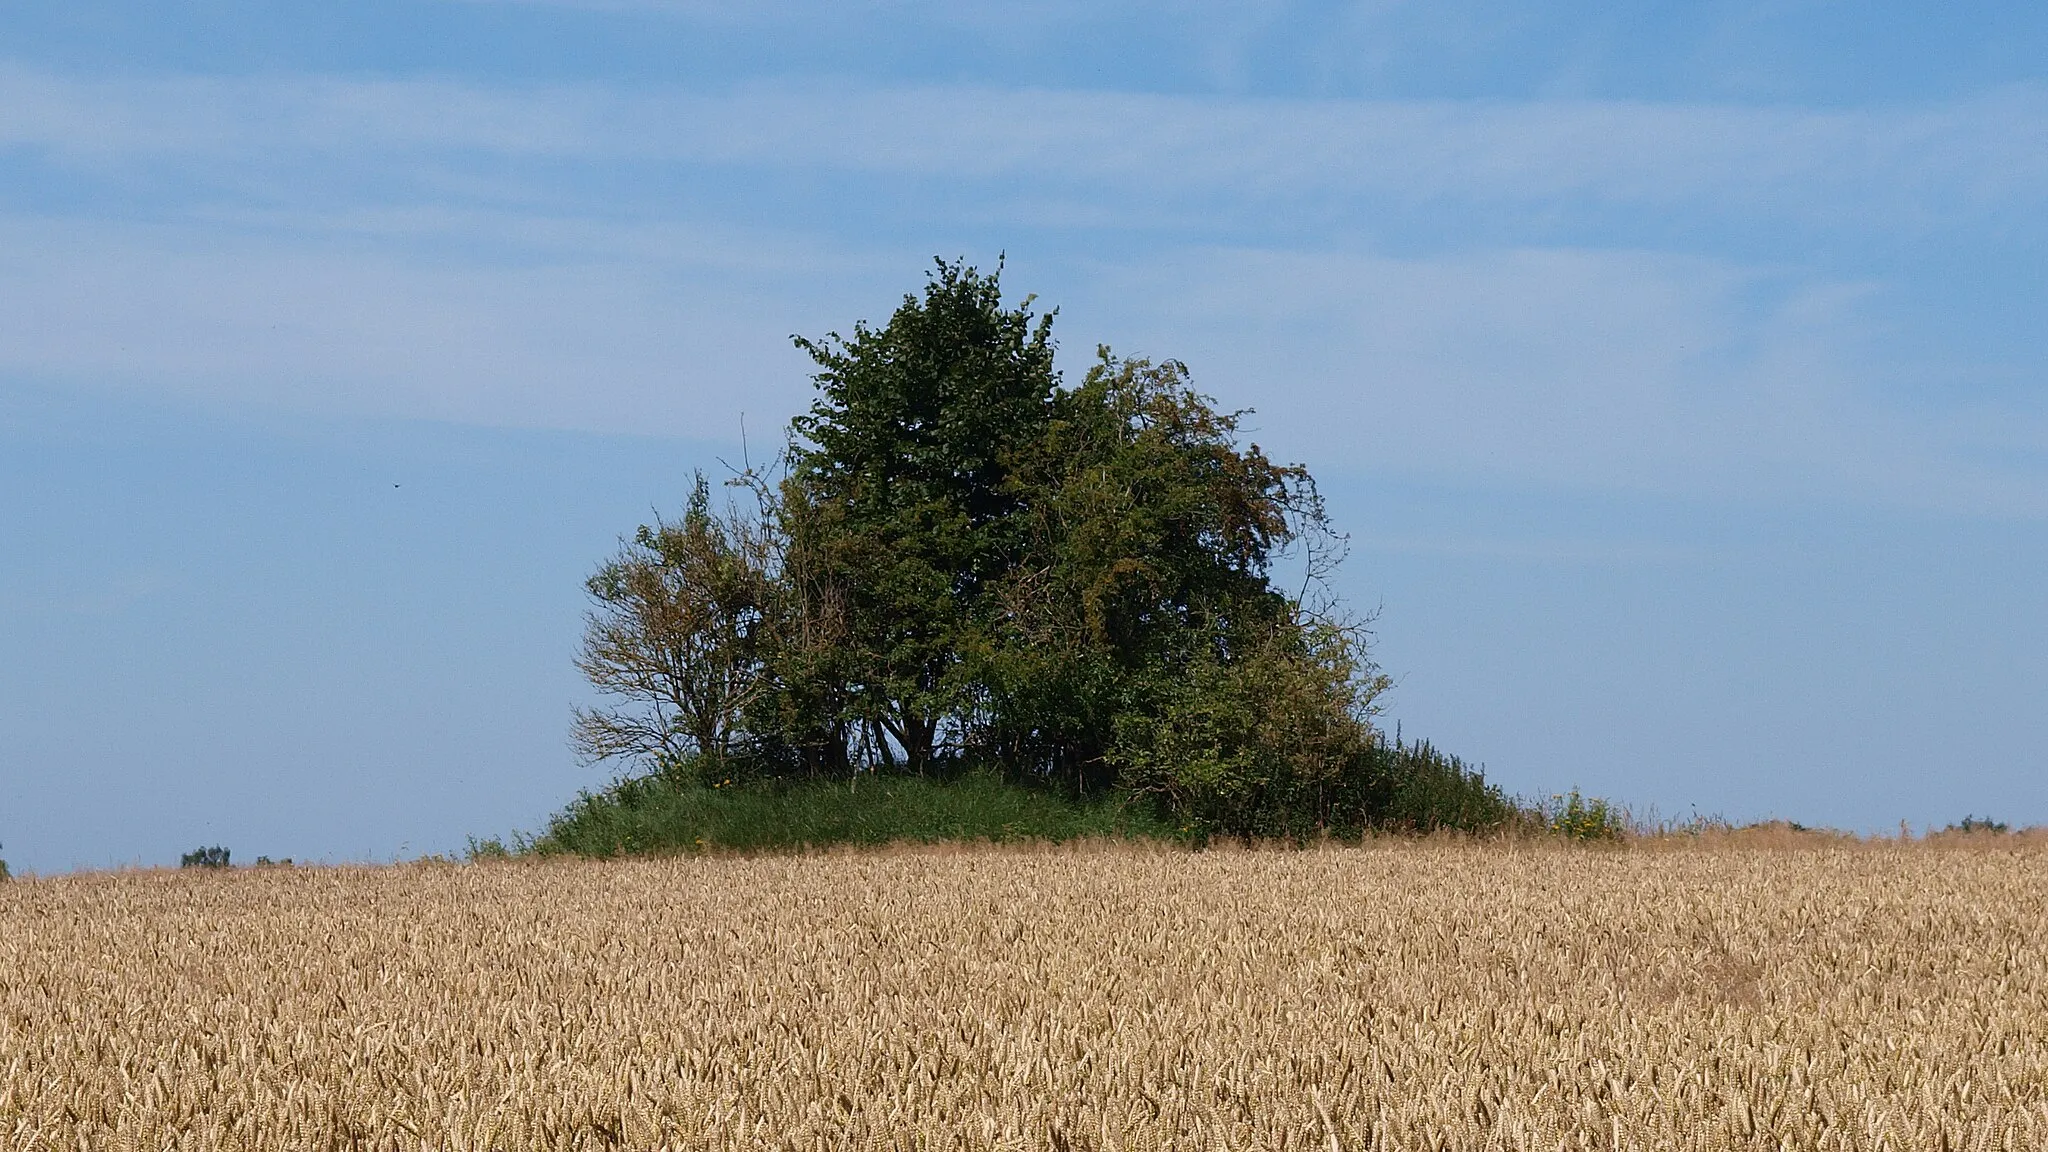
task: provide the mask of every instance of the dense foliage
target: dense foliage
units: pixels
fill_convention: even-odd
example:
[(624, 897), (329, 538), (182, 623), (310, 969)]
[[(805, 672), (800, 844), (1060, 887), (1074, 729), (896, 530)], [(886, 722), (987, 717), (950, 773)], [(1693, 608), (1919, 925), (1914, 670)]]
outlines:
[(1050, 316), (1003, 303), (998, 275), (941, 261), (921, 296), (907, 296), (885, 325), (798, 343), (816, 362), (817, 402), (794, 421), (779, 471), (736, 476), (737, 499), (717, 509), (701, 475), (683, 521), (644, 527), (587, 582), (593, 602), (579, 667), (617, 706), (578, 713), (577, 745), (589, 759), (635, 758), (676, 786), (951, 775), (970, 765), (1012, 786), (1143, 807), (1186, 835), (1300, 838), (1387, 826), (1490, 826), (1512, 809), (1475, 771), (1424, 746), (1391, 745), (1371, 723), (1386, 681), (1369, 657), (1365, 629), (1327, 594), (1329, 568), (1342, 553), (1310, 474), (1240, 442), (1238, 419), (1193, 389), (1183, 364), (1120, 358), (1105, 348), (1077, 386), (1055, 372)]
[[(623, 779), (600, 791), (586, 792), (551, 820), (542, 834), (513, 846), (536, 855), (570, 854), (594, 858), (683, 852), (780, 850), (850, 844), (1035, 841), (1056, 843), (1085, 839), (1168, 839), (1173, 831), (1146, 805), (1126, 804), (1114, 797), (1079, 800), (1048, 789), (1015, 784), (983, 770), (921, 776), (867, 772), (845, 781), (771, 780), (742, 785), (700, 784), (656, 774)], [(474, 844), (471, 855), (484, 857), (510, 853), (502, 841)]]

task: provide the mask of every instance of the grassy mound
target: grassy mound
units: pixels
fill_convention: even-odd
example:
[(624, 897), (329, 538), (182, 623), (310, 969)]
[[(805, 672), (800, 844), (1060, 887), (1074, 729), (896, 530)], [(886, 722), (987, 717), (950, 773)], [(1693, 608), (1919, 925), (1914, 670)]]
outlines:
[[(724, 851), (767, 851), (895, 843), (1064, 841), (1091, 838), (1172, 840), (1200, 848), (1211, 839), (1200, 828), (1169, 818), (1161, 804), (1117, 796), (1080, 802), (1058, 791), (1010, 782), (993, 772), (955, 769), (931, 778), (866, 773), (849, 781), (758, 780), (714, 783), (691, 771), (622, 779), (601, 790), (583, 792), (536, 836), (471, 843), (472, 857), (569, 854), (597, 858)], [(1279, 820), (1254, 829), (1253, 840), (1304, 844), (1327, 838), (1351, 842), (1369, 834), (1508, 831), (1591, 839), (1617, 838), (1623, 831), (1618, 813), (1603, 802), (1572, 795), (1533, 805), (1519, 803), (1486, 780), (1481, 770), (1424, 742), (1395, 743), (1372, 750), (1373, 763), (1347, 781), (1355, 793), (1334, 809), (1349, 819), (1310, 827)]]
[(598, 792), (584, 792), (525, 849), (538, 854), (566, 853), (592, 857), (725, 850), (793, 849), (841, 844), (878, 845), (898, 842), (1063, 841), (1094, 837), (1164, 837), (1172, 831), (1142, 807), (1111, 802), (1080, 803), (1051, 792), (1014, 785), (988, 774), (970, 773), (954, 779), (872, 776), (848, 782), (776, 782), (716, 787), (652, 777), (626, 779)]

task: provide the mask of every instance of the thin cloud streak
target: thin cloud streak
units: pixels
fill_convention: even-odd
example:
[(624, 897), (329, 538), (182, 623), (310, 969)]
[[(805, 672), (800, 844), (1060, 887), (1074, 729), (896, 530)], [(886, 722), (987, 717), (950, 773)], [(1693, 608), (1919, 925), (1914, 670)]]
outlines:
[(1569, 539), (1519, 539), (1474, 536), (1372, 535), (1352, 537), (1351, 544), (1357, 552), (1414, 555), (1463, 560), (1496, 561), (1549, 565), (1606, 567), (1696, 564), (1704, 557), (1701, 549), (1677, 545)]
[(1694, 257), (1632, 252), (1512, 249), (1407, 260), (1363, 254), (1219, 249), (1183, 253), (1135, 267), (1097, 266), (1069, 312), (1116, 333), (1126, 353), (1178, 356), (1193, 365), (1198, 386), (1258, 404), (1260, 431), (1292, 456), (1423, 477), (1771, 501), (1807, 499), (2035, 519), (2048, 515), (2048, 458), (2023, 450), (2048, 431), (2048, 412), (2018, 404), (1977, 407), (1970, 418), (1937, 421), (1890, 400), (1890, 369), (1871, 354), (1865, 303), (1878, 288)]
[(565, 260), (541, 267), (410, 253), (401, 244), (373, 249), (168, 228), (96, 226), (88, 221), (0, 220), (0, 244), (11, 256), (0, 272), (0, 374), (315, 412), (406, 416), (495, 425), (645, 431), (652, 425), (675, 435), (721, 438), (736, 430), (739, 411), (790, 407), (804, 390), (795, 355), (777, 321), (791, 313), (789, 288), (736, 284), (724, 269), (691, 276), (689, 268)]
[(1413, 204), (1448, 198), (1472, 203), (1546, 204), (1575, 199), (1607, 205), (1675, 206), (1710, 216), (1737, 210), (1840, 227), (1884, 223), (1951, 228), (1958, 208), (2027, 228), (2048, 195), (2048, 91), (2018, 87), (1943, 106), (1852, 112), (1600, 101), (1496, 102), (1243, 99), (963, 88), (869, 89), (767, 87), (722, 94), (587, 87), (506, 88), (437, 81), (368, 81), (325, 78), (83, 80), (17, 69), (0, 72), (0, 144), (83, 170), (134, 162), (213, 162), (225, 156), (244, 167), (372, 153), (391, 166), (408, 156), (486, 154), (516, 159), (670, 163), (772, 169), (812, 169), (990, 182), (1027, 175), (1040, 185), (1085, 187), (1136, 208), (1183, 200), (1270, 204), (1363, 196)]
[(808, 394), (788, 337), (883, 314), (929, 254), (889, 240), (834, 240), (827, 224), (774, 235), (598, 197), (576, 180), (653, 161), (687, 175), (741, 168), (872, 176), (880, 194), (941, 187), (918, 234), (1002, 232), (1000, 204), (1027, 198), (1074, 229), (1189, 227), (1138, 251), (1046, 262), (1018, 283), (1068, 307), (1068, 339), (1184, 358), (1229, 401), (1265, 408), (1271, 431), (1306, 458), (1362, 459), (1402, 473), (1745, 497), (1780, 492), (2028, 516), (2048, 514), (2047, 422), (2028, 397), (1913, 412), (1894, 399), (1902, 369), (1880, 357), (1873, 309), (1893, 288), (1853, 273), (1643, 250), (1508, 241), (1397, 258), (1351, 241), (1282, 241), (1231, 222), (1310, 214), (1321, 203), (1487, 202), (1552, 214), (1571, 204), (1643, 204), (1682, 218), (1809, 219), (1833, 228), (2029, 234), (2048, 195), (2048, 97), (2022, 88), (1943, 107), (1852, 112), (1580, 102), (1534, 104), (1261, 100), (949, 89), (764, 88), (727, 94), (298, 77), (82, 79), (0, 69), (0, 163), (61, 170), (104, 191), (168, 169), (200, 188), (189, 205), (153, 205), (152, 225), (0, 213), (0, 373), (302, 408), (519, 425), (720, 437), (743, 412), (794, 411)]
[[(1066, 370), (1077, 374), (1098, 338), (1129, 354), (1181, 357), (1226, 404), (1257, 407), (1256, 434), (1290, 457), (1405, 475), (1743, 498), (1788, 496), (2031, 517), (2048, 516), (2048, 422), (2023, 407), (1982, 405), (1937, 421), (1885, 401), (1886, 368), (1869, 357), (1862, 304), (1875, 288), (1659, 253), (1508, 249), (1405, 260), (1354, 253), (1199, 248), (1126, 262), (1028, 267), (1012, 278), (1063, 304)], [(809, 401), (805, 364), (786, 338), (885, 314), (918, 254), (769, 242), (763, 268), (749, 277), (730, 258), (753, 243), (746, 236), (554, 221), (552, 258), (511, 261), (418, 251), (405, 228), (376, 246), (144, 227), (43, 220), (0, 224), (0, 241), (14, 257), (0, 272), (0, 373), (316, 411), (730, 440), (744, 411), (773, 423)], [(821, 279), (794, 270), (801, 252), (838, 271)], [(515, 221), (489, 216), (471, 228), (523, 231)]]

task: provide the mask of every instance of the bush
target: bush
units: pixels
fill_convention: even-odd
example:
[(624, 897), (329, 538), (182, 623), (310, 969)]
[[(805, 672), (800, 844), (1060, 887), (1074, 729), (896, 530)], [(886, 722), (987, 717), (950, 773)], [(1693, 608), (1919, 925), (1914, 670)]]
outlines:
[(1990, 819), (1989, 817), (1981, 818), (1966, 815), (1959, 824), (1949, 824), (1945, 830), (1946, 832), (2005, 834), (2010, 831), (2008, 824)]
[(513, 855), (517, 845), (517, 837), (514, 838), (515, 848), (509, 848), (503, 840), (496, 837), (480, 840), (472, 836), (468, 838), (468, 846), (464, 857), (471, 862), (508, 859)]
[(1382, 829), (1427, 832), (1446, 830), (1477, 832), (1496, 830), (1516, 820), (1520, 811), (1498, 786), (1487, 783), (1483, 770), (1435, 748), (1428, 741), (1398, 742), (1378, 750), (1383, 763), (1380, 773), (1386, 787), (1376, 823)]
[[(866, 773), (849, 782), (761, 782), (719, 786), (655, 776), (625, 779), (599, 792), (584, 792), (535, 840), (519, 848), (539, 854), (573, 854), (591, 857), (819, 847), (841, 844), (878, 845), (896, 842), (991, 841), (1062, 841), (1093, 837), (1164, 837), (1169, 830), (1142, 808), (1114, 801), (1077, 802), (1050, 790), (1006, 782), (990, 773), (967, 772), (952, 780)], [(472, 842), (470, 859), (487, 859), (510, 854), (502, 841)]]
[(1576, 787), (1567, 793), (1551, 797), (1536, 807), (1536, 812), (1549, 832), (1573, 840), (1618, 840), (1627, 832), (1626, 820), (1620, 811), (1604, 799), (1583, 796)]
[(230, 850), (220, 846), (198, 848), (191, 852), (184, 853), (181, 858), (181, 868), (209, 868), (216, 869), (229, 867)]

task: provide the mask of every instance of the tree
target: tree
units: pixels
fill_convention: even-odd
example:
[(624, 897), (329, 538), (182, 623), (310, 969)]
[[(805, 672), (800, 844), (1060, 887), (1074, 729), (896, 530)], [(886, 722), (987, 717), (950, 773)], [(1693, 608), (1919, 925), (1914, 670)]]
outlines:
[(1342, 626), (1313, 620), (1305, 626), (1265, 630), (1251, 646), (1227, 659), (1204, 647), (1172, 676), (1153, 680), (1147, 705), (1121, 714), (1113, 754), (1120, 768), (1122, 786), (1132, 794), (1152, 796), (1197, 834), (1300, 839), (1327, 832), (1357, 833), (1385, 804), (1378, 735), (1369, 722), (1387, 679), (1365, 661), (1361, 637)]
[(575, 710), (574, 745), (587, 761), (630, 756), (673, 774), (702, 757), (720, 765), (731, 757), (742, 714), (767, 688), (761, 655), (774, 596), (771, 521), (712, 511), (708, 481), (699, 472), (682, 522), (645, 525), (585, 583), (594, 606), (587, 614), (577, 666), (597, 689), (622, 701), (618, 706)]
[(229, 867), (231, 851), (221, 846), (202, 847), (181, 855), (181, 868), (224, 869)]
[[(1116, 787), (1153, 792), (1182, 808), (1199, 792), (1155, 771), (1168, 759), (1192, 771), (1187, 739), (1209, 740), (1211, 767), (1233, 766), (1231, 789), (1244, 785), (1253, 766), (1308, 778), (1337, 771), (1336, 763), (1371, 741), (1372, 698), (1386, 685), (1365, 655), (1364, 631), (1277, 589), (1269, 576), (1275, 560), (1298, 547), (1309, 549), (1309, 577), (1320, 580), (1333, 541), (1312, 476), (1298, 466), (1281, 466), (1236, 439), (1238, 419), (1192, 389), (1180, 363), (1119, 359), (1104, 349), (1081, 386), (1060, 393), (1048, 432), (1012, 480), (1028, 497), (1031, 546), (1010, 574), (1003, 639), (990, 652), (982, 678), (992, 691), (990, 739), (1008, 763), (1031, 762), (1081, 793)], [(1234, 692), (1241, 695), (1234, 736), (1217, 727)]]
[(949, 721), (957, 725), (973, 692), (961, 674), (962, 656), (988, 628), (994, 603), (989, 591), (1007, 576), (1022, 543), (1021, 509), (1029, 496), (1008, 481), (1013, 457), (1043, 434), (1056, 386), (1049, 316), (1033, 318), (1030, 298), (1014, 309), (1003, 307), (998, 272), (985, 276), (962, 264), (939, 261), (922, 297), (907, 296), (880, 330), (857, 324), (852, 337), (795, 341), (816, 361), (819, 398), (808, 415), (798, 417), (787, 506), (802, 510), (804, 531), (793, 537), (820, 579), (843, 596), (844, 651), (853, 715), (874, 754), (887, 766), (900, 748), (909, 769), (920, 772), (934, 759)]

